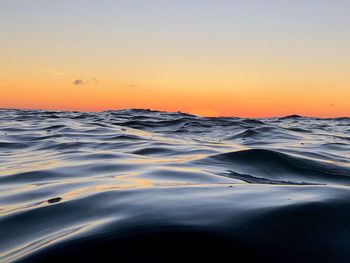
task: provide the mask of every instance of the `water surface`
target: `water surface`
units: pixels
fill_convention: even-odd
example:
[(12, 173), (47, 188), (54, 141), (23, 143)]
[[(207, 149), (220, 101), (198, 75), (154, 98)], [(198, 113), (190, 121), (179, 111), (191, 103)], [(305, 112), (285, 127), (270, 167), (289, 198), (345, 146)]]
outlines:
[(295, 116), (265, 119), (219, 118), (203, 118), (181, 113), (170, 113), (142, 110), (107, 111), (96, 113), (14, 110), (3, 109), (0, 113), (0, 261), (31, 262), (73, 260), (90, 261), (106, 259), (129, 261), (180, 259), (234, 259), (278, 261), (350, 262), (350, 118), (323, 119)]

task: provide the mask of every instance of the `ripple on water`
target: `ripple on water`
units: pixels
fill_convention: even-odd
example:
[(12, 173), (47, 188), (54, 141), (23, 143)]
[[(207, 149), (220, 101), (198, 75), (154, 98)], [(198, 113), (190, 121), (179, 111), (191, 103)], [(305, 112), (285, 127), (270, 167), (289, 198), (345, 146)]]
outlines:
[(91, 113), (2, 109), (0, 115), (0, 261), (44, 262), (69, 260), (92, 261), (114, 258), (125, 258), (129, 261), (162, 261), (166, 258), (196, 261), (206, 259), (219, 260), (234, 259), (295, 262), (300, 261), (329, 262), (350, 262), (349, 246), (350, 240), (350, 164), (349, 118), (319, 119), (293, 115), (278, 119), (204, 118), (182, 113), (170, 113), (146, 110), (128, 110)]

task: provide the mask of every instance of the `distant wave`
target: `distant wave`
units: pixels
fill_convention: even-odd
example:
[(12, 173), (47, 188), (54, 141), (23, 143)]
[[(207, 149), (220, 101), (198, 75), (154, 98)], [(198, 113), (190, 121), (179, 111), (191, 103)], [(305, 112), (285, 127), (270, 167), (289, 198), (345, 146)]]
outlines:
[(124, 262), (151, 261), (164, 262), (168, 259), (186, 261), (211, 260), (215, 261), (304, 262), (350, 262), (350, 223), (350, 118), (311, 118), (294, 115), (281, 118), (247, 119), (232, 117), (205, 118), (178, 112), (173, 113), (138, 109), (100, 112), (70, 112), (2, 109), (0, 116), (0, 262), (43, 262), (120, 260)]

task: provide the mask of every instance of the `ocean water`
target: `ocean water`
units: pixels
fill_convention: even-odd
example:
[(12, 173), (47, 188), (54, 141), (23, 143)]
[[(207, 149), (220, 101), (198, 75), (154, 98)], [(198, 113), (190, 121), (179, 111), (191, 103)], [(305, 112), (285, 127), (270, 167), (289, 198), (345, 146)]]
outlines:
[(181, 113), (171, 113), (143, 110), (108, 111), (93, 113), (17, 110), (0, 110), (0, 261), (32, 262), (75, 261), (123, 261), (166, 262), (173, 258), (181, 261), (211, 259), (217, 262), (250, 260), (276, 262), (350, 262), (350, 118), (319, 119), (296, 116), (262, 119), (223, 118), (204, 118)]

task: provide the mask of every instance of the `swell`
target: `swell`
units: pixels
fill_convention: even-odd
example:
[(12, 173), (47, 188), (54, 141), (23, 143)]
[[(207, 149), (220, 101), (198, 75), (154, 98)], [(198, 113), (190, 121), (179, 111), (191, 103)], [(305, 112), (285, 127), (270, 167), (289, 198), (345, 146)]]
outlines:
[[(117, 256), (131, 262), (137, 259), (151, 259), (159, 261), (172, 254), (174, 258), (200, 259), (220, 257), (222, 259), (234, 253), (236, 259), (269, 259), (277, 262), (282, 256), (288, 263), (296, 260), (329, 261), (341, 262), (349, 256), (347, 245), (350, 240), (347, 234), (349, 230), (349, 190), (341, 188), (314, 186), (268, 186), (241, 186), (230, 188), (222, 186), (194, 187), (187, 187), (120, 192), (107, 192), (95, 194), (87, 197), (55, 204), (12, 216), (1, 220), (1, 228), (6, 228), (16, 235), (11, 237), (18, 243), (23, 243), (26, 238), (33, 240), (32, 247), (45, 237), (53, 242), (39, 246), (21, 258), (23, 262), (42, 262), (74, 259), (78, 260), (101, 259)], [(64, 239), (64, 234), (80, 226), (80, 231), (72, 233)], [(18, 249), (6, 256), (10, 257), (21, 253)], [(42, 232), (49, 227), (52, 234)], [(75, 212), (71, 214), (64, 213), (68, 209)], [(40, 219), (41, 225), (33, 226)], [(2, 238), (8, 238), (9, 232)], [(336, 238), (337, 242), (328, 242)], [(35, 234), (29, 235), (33, 230)]]
[(280, 262), (349, 262), (350, 179), (350, 163), (349, 118), (320, 119), (293, 115), (282, 118), (248, 119), (233, 117), (201, 117), (178, 112), (173, 113), (138, 109), (100, 112), (70, 112), (2, 109), (0, 116), (0, 261), (41, 262), (72, 260), (91, 261), (116, 259), (133, 262), (137, 260), (165, 262), (168, 258), (179, 260), (245, 260)]
[(254, 182), (253, 178), (256, 178), (256, 182), (264, 182), (265, 179), (275, 183), (280, 182), (286, 183), (287, 181), (292, 183), (301, 184), (311, 183), (312, 184), (331, 184), (350, 185), (350, 168), (319, 161), (293, 156), (275, 151), (263, 149), (251, 149), (247, 150), (224, 153), (211, 156), (203, 161), (210, 163), (211, 160), (215, 166), (219, 164), (227, 169), (229, 175), (235, 178), (241, 177), (246, 179), (251, 176), (251, 182)]

